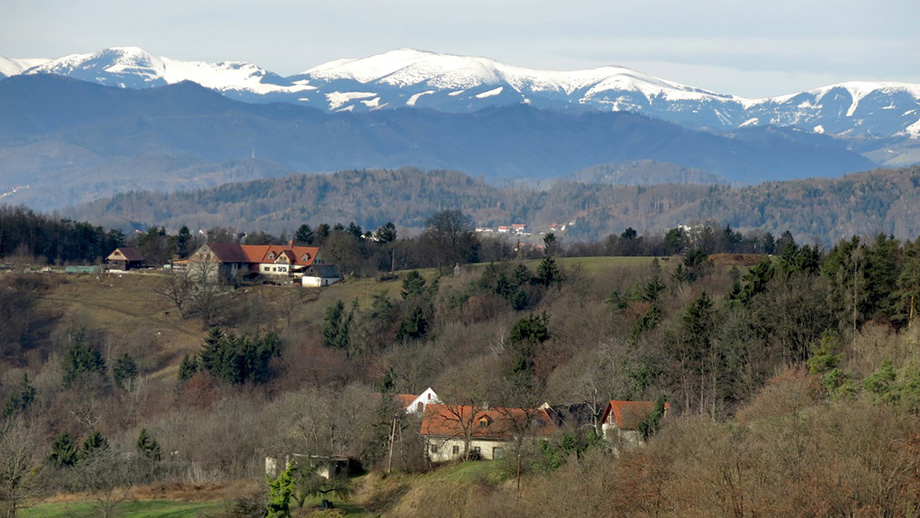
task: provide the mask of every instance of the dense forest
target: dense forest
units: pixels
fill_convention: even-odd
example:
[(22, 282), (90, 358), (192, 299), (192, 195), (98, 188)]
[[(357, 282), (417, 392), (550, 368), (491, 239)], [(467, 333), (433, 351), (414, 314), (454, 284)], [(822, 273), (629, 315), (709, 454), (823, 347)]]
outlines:
[[(356, 276), (322, 291), (247, 284), (213, 298), (209, 316), (180, 308), (168, 289), (176, 274), (68, 277), (10, 270), (0, 273), (0, 296), (3, 426), (0, 430), (0, 499), (9, 513), (50, 495), (78, 492), (109, 516), (127, 497), (124, 488), (158, 484), (197, 484), (252, 480), (252, 489), (228, 501), (225, 516), (307, 515), (316, 498), (355, 503), (365, 515), (634, 516), (911, 516), (919, 506), (920, 462), (916, 431), (920, 402), (920, 367), (917, 363), (920, 240), (904, 241), (882, 234), (868, 240), (850, 236), (829, 248), (797, 243), (793, 235), (742, 234), (725, 225), (692, 236), (677, 228), (653, 238), (628, 229), (591, 244), (571, 244), (546, 237), (542, 257), (512, 254), (476, 264), (490, 248), (472, 232), (469, 217), (447, 210), (425, 220), (415, 245), (445, 269)], [(416, 394), (431, 385), (445, 401), (487, 401), (494, 406), (535, 407), (543, 402), (584, 405), (593, 412), (595, 426), (565, 428), (546, 443), (525, 444), (481, 479), (425, 484), (443, 469), (426, 462), (416, 420), (402, 419), (390, 476), (384, 476), (397, 393)], [(671, 404), (669, 414), (648, 431), (648, 446), (614, 457), (597, 436), (596, 419), (607, 400), (661, 400)], [(308, 466), (265, 484), (263, 458), (291, 453), (354, 458), (370, 475), (320, 480)], [(295, 229), (294, 240), (351, 239), (350, 255), (404, 241), (386, 224), (369, 233), (355, 224)], [(168, 249), (189, 246), (190, 233), (149, 230), (143, 239)], [(601, 250), (616, 257), (563, 257), (577, 251)], [(212, 239), (239, 239), (237, 233), (213, 231)], [(722, 250), (774, 255), (711, 255)], [(382, 272), (394, 270), (379, 254)]]
[(126, 237), (120, 230), (109, 230), (83, 222), (79, 222), (47, 216), (22, 207), (13, 207), (0, 204), (0, 258), (34, 261), (38, 258), (38, 263), (90, 263), (97, 262), (111, 252), (115, 247), (123, 245)]
[[(789, 229), (798, 241), (828, 246), (851, 235), (872, 236), (881, 232), (905, 239), (920, 234), (920, 169), (916, 166), (897, 170), (880, 170), (850, 175), (837, 179), (815, 179), (768, 183), (746, 187), (680, 184), (618, 186), (563, 181), (541, 189), (517, 185), (499, 187), (458, 172), (437, 170), (427, 172), (415, 169), (345, 171), (330, 175), (299, 175), (220, 186), (212, 189), (168, 193), (129, 192), (66, 211), (66, 216), (125, 230), (142, 230), (161, 225), (174, 231), (184, 225), (196, 230), (228, 225), (244, 231), (292, 232), (303, 223), (350, 221), (370, 229), (392, 221), (402, 228), (421, 229), (429, 215), (444, 209), (460, 210), (472, 217), (477, 226), (491, 227), (523, 222), (536, 229), (573, 221), (565, 236), (568, 241), (594, 241), (631, 227), (643, 234), (656, 234), (681, 225), (717, 221), (742, 230), (778, 233)], [(604, 168), (584, 174), (603, 183)]]

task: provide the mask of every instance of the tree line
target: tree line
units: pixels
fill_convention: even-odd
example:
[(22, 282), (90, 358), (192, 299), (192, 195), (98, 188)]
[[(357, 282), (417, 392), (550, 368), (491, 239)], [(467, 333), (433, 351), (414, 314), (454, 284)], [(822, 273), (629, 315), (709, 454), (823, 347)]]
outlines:
[(75, 264), (97, 263), (117, 247), (124, 244), (126, 238), (120, 230), (112, 230), (82, 222), (73, 221), (40, 214), (24, 207), (0, 205), (0, 258), (20, 257), (25, 260), (40, 258), (39, 262), (50, 264)]

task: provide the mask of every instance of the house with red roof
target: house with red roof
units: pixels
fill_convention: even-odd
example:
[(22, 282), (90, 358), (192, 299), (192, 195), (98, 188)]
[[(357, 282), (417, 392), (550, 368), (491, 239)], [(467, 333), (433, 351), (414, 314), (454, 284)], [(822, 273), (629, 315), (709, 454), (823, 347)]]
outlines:
[(430, 387), (418, 395), (410, 394), (398, 394), (395, 396), (397, 400), (401, 405), (404, 412), (408, 414), (412, 414), (423, 415), (426, 407), (430, 404), (441, 404), (442, 402), (433, 389)]
[[(613, 447), (614, 451), (618, 451), (619, 446), (633, 447), (644, 443), (639, 427), (640, 423), (645, 422), (655, 409), (657, 403), (653, 401), (628, 401), (610, 400), (606, 406), (601, 416), (601, 425), (603, 436)], [(670, 409), (670, 404), (664, 402), (665, 416)]]
[(230, 243), (207, 243), (189, 257), (190, 268), (211, 278), (234, 280), (238, 275), (257, 274), (262, 275), (301, 278), (308, 269), (313, 266), (319, 252), (319, 247), (288, 246), (280, 245), (245, 245)]
[(419, 435), (425, 439), (427, 457), (434, 462), (442, 462), (451, 460), (477, 458), (488, 460), (501, 459), (521, 446), (549, 438), (558, 432), (557, 426), (545, 409), (508, 408), (466, 405), (428, 404), (424, 411)]

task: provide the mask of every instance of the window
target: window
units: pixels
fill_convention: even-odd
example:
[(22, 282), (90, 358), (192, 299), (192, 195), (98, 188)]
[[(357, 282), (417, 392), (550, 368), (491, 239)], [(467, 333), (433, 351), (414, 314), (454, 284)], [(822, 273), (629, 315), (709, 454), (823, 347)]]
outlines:
[(504, 449), (501, 447), (497, 447), (493, 448), (493, 458), (494, 460), (498, 460), (504, 458)]
[(304, 253), (301, 257), (301, 261), (304, 262), (308, 262), (310, 258), (310, 254), (308, 253)]
[(418, 402), (416, 407), (418, 412), (420, 412), (424, 411), (425, 406), (424, 402)]
[(275, 255), (274, 252), (269, 252), (268, 257), (269, 260), (273, 260), (275, 259)]
[(478, 424), (480, 428), (484, 428), (488, 426), (491, 422), (491, 420), (488, 416), (484, 416), (479, 419)]
[(455, 455), (459, 455), (460, 453), (460, 447), (456, 445), (454, 445), (452, 449), (452, 454)]
[(434, 444), (433, 443), (430, 447), (430, 452), (433, 454), (438, 453), (438, 446)]
[(472, 448), (472, 450), (473, 454), (477, 456), (481, 455), (481, 447), (477, 446), (476, 446)]

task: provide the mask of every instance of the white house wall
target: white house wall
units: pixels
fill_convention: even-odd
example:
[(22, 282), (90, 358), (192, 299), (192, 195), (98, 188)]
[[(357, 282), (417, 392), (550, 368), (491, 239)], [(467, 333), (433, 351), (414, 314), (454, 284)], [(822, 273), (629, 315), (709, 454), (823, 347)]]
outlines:
[(340, 278), (323, 278), (311, 276), (303, 276), (301, 282), (304, 287), (319, 287), (328, 286), (340, 281)]
[(289, 265), (285, 264), (260, 263), (259, 270), (260, 274), (265, 275), (279, 275), (288, 276), (290, 272), (290, 268)]
[[(464, 442), (462, 438), (450, 438), (446, 439), (430, 438), (427, 442), (427, 452), (429, 457), (432, 462), (444, 462), (461, 458), (464, 453)], [(479, 448), (480, 458), (487, 460), (496, 460), (494, 456), (496, 452), (495, 448), (501, 448), (505, 456), (509, 456), (515, 444), (511, 441), (503, 441), (491, 439), (477, 439), (473, 438), (470, 443), (470, 451), (472, 452)]]

